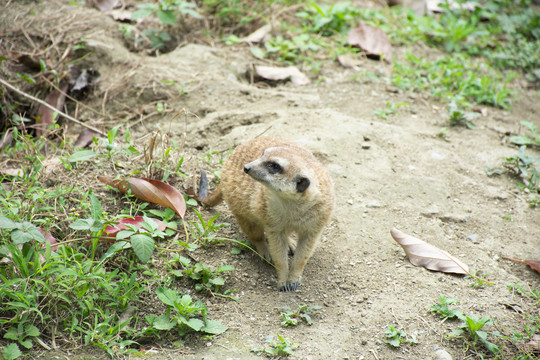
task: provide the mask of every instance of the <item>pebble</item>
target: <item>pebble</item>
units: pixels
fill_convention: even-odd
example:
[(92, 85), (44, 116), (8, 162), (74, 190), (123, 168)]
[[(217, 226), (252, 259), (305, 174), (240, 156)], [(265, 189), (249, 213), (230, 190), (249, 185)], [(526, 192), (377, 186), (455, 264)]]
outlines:
[(474, 244), (478, 244), (479, 243), (478, 236), (477, 234), (471, 234), (467, 236), (467, 240), (468, 239), (474, 243)]
[(435, 355), (433, 358), (433, 360), (452, 360), (452, 357), (446, 350), (442, 349), (438, 349), (440, 350), (435, 351)]

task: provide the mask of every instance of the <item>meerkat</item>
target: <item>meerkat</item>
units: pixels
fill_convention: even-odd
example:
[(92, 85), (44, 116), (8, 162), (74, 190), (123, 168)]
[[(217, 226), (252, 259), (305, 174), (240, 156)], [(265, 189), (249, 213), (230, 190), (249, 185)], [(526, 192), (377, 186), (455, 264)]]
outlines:
[[(224, 200), (228, 205), (243, 231), (248, 237), (260, 255), (273, 262), (277, 270), (279, 291), (293, 291), (298, 288), (306, 264), (313, 252), (324, 227), (328, 222), (334, 207), (334, 194), (333, 183), (327, 171), (317, 159), (306, 149), (294, 143), (271, 137), (260, 137), (249, 141), (237, 147), (230, 155), (223, 166), (220, 183), (214, 192), (202, 201), (206, 205), (212, 207)], [(289, 248), (295, 251), (290, 267), (288, 261)], [(290, 237), (296, 233), (296, 243)]]

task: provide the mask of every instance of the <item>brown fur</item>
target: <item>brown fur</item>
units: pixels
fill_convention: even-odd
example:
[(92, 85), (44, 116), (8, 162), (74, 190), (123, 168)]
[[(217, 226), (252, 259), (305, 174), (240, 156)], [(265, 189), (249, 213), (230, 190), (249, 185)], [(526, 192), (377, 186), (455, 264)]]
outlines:
[[(268, 259), (272, 259), (277, 269), (278, 277), (278, 290), (283, 291), (295, 290), (298, 286), (305, 266), (312, 254), (323, 228), (329, 220), (334, 206), (333, 183), (326, 170), (309, 151), (293, 143), (270, 137), (261, 137), (249, 141), (237, 147), (231, 154), (223, 166), (220, 184), (213, 194), (202, 201), (209, 206), (214, 206), (225, 200), (243, 230), (261, 255)], [(291, 234), (297, 234), (296, 250), (290, 268), (288, 262), (288, 249), (296, 246), (291, 240)]]

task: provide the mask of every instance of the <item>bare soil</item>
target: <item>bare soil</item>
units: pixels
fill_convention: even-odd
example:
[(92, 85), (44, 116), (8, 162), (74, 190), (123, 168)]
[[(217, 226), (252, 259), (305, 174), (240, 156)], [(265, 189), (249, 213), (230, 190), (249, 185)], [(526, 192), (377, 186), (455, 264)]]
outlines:
[[(508, 135), (519, 133), (521, 120), (531, 121), (540, 128), (540, 94), (516, 82), (517, 94), (511, 112), (487, 107), (487, 114), (475, 120), (476, 129), (449, 128), (446, 141), (437, 135), (448, 122), (444, 105), (427, 93), (406, 94), (386, 83), (392, 66), (364, 58), (358, 71), (325, 61), (318, 79), (309, 85), (251, 83), (245, 72), (255, 61), (246, 45), (230, 47), (189, 44), (157, 57), (128, 51), (114, 19), (94, 9), (63, 5), (56, 11), (39, 3), (39, 11), (68, 17), (83, 14), (90, 27), (80, 31), (92, 53), (84, 62), (101, 73), (100, 91), (108, 96), (94, 99), (92, 105), (114, 113), (147, 107), (150, 115), (157, 101), (165, 102), (167, 112), (146, 117), (131, 130), (137, 140), (157, 129), (185, 147), (185, 172), (195, 179), (201, 167), (212, 173), (219, 170), (219, 155), (213, 154), (210, 164), (201, 160), (209, 150), (225, 154), (229, 148), (263, 133), (290, 139), (310, 149), (330, 171), (336, 185), (337, 209), (304, 273), (299, 292), (278, 293), (274, 269), (246, 250), (240, 255), (231, 255), (232, 244), (211, 245), (196, 252), (198, 260), (212, 266), (232, 264), (237, 270), (227, 276), (226, 288), (237, 289), (238, 301), (203, 296), (211, 318), (223, 322), (230, 330), (214, 338), (188, 336), (182, 349), (171, 348), (166, 338), (148, 346), (148, 359), (260, 359), (251, 349), (267, 345), (265, 340), (279, 333), (299, 345), (290, 359), (431, 359), (438, 348), (447, 350), (455, 360), (464, 358), (467, 351), (463, 341), (449, 341), (445, 335), (459, 323), (441, 320), (427, 310), (443, 295), (459, 299), (464, 312), (493, 318), (499, 331), (509, 334), (511, 329), (523, 333), (524, 314), (539, 313), (539, 304), (512, 292), (508, 286), (518, 282), (526, 288), (539, 288), (540, 277), (524, 265), (503, 260), (503, 256), (521, 259), (540, 259), (540, 210), (531, 208), (510, 175), (486, 176), (487, 166), (500, 166), (502, 158), (515, 155), (518, 149), (507, 142)], [(389, 232), (393, 226), (451, 253), (493, 282), (494, 286), (471, 287), (473, 280), (412, 266)], [(281, 328), (279, 306), (322, 305), (311, 326)], [(394, 324), (416, 338), (420, 343), (394, 349), (384, 342), (386, 324)], [(202, 212), (208, 218), (217, 212), (232, 226), (221, 230), (220, 236), (245, 239), (225, 204)], [(407, 103), (385, 121), (372, 113), (384, 107), (386, 103)], [(183, 86), (183, 94), (163, 82), (169, 79)], [(191, 183), (181, 179), (172, 184), (180, 189)], [(183, 108), (187, 114), (171, 120), (173, 113)], [(518, 353), (511, 343), (506, 343), (508, 355)], [(81, 109), (80, 118), (91, 120), (92, 114)], [(397, 58), (405, 49), (395, 48)], [(102, 196), (115, 196), (103, 189)]]

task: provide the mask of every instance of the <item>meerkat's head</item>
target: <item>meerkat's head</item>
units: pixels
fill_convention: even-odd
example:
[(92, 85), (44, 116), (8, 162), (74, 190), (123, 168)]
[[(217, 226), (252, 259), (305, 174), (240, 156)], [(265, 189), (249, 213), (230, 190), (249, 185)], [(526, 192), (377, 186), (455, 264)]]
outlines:
[(244, 166), (244, 171), (255, 180), (261, 183), (281, 197), (290, 198), (295, 198), (306, 195), (314, 186), (315, 179), (310, 165), (310, 159), (307, 155), (312, 156), (308, 153), (301, 152), (296, 148), (285, 146), (277, 146), (265, 149), (261, 157), (249, 163)]

